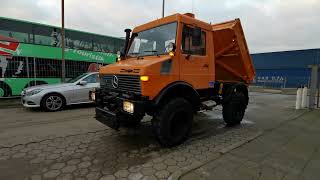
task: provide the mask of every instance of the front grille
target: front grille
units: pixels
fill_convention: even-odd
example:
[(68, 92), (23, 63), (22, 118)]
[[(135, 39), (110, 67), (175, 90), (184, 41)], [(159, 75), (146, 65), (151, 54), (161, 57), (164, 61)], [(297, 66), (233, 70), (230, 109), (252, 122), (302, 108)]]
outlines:
[[(104, 88), (116, 90), (128, 92), (132, 92), (136, 93), (141, 94), (140, 76), (135, 75), (106, 75), (102, 77), (100, 84), (101, 88)], [(114, 76), (116, 76), (118, 79), (118, 87), (114, 87), (112, 84), (112, 81)]]

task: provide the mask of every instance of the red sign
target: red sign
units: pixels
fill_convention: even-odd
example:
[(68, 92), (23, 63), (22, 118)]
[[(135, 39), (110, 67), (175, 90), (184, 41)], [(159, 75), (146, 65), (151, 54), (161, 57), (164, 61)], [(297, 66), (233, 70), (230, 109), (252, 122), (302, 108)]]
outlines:
[(7, 37), (0, 35), (0, 56), (10, 56), (13, 54), (11, 53), (3, 50), (3, 49), (11, 51), (16, 51), (19, 45), (19, 42), (15, 39)]

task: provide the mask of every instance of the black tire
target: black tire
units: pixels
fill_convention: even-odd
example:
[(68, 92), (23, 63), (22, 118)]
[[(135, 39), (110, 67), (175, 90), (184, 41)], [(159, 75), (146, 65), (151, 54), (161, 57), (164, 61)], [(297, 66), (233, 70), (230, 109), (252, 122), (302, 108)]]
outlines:
[(223, 116), (224, 120), (228, 127), (229, 126), (233, 126), (241, 123), (242, 120), (244, 116), (247, 104), (246, 105), (247, 99), (243, 92), (239, 91), (239, 93), (236, 89), (231, 92), (227, 95), (229, 96), (227, 101), (223, 103)]
[[(46, 95), (42, 98), (41, 103), (41, 108), (46, 111), (53, 112), (62, 110), (65, 107), (66, 103), (65, 98), (61, 95), (57, 93), (51, 93)], [(55, 101), (55, 103), (60, 104), (58, 105), (53, 108), (50, 107), (49, 102), (50, 101)], [(53, 104), (52, 106), (54, 106)]]
[(187, 139), (190, 134), (193, 120), (193, 109), (191, 104), (186, 100), (182, 98), (178, 98), (171, 100), (159, 108), (159, 111), (154, 114), (152, 121), (153, 130), (160, 144), (167, 147), (172, 147), (178, 145), (182, 143)]
[(12, 95), (11, 91), (12, 92), (11, 88), (5, 83), (1, 82), (0, 83), (0, 88), (2, 92), (1, 94), (4, 94), (1, 96), (0, 97), (8, 97)]

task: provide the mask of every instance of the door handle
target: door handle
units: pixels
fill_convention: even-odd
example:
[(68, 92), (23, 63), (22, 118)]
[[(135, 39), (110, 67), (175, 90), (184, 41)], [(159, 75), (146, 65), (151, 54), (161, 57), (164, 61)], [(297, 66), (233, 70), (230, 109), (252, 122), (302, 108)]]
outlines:
[(210, 66), (208, 64), (204, 64), (203, 66), (204, 68), (208, 68)]

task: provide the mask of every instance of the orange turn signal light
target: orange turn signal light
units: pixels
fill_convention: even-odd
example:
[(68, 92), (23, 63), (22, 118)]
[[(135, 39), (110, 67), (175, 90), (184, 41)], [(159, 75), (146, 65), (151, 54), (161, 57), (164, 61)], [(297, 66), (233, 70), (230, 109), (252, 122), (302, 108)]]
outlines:
[(146, 82), (144, 81), (148, 81), (149, 80), (149, 76), (140, 76), (140, 80)]

